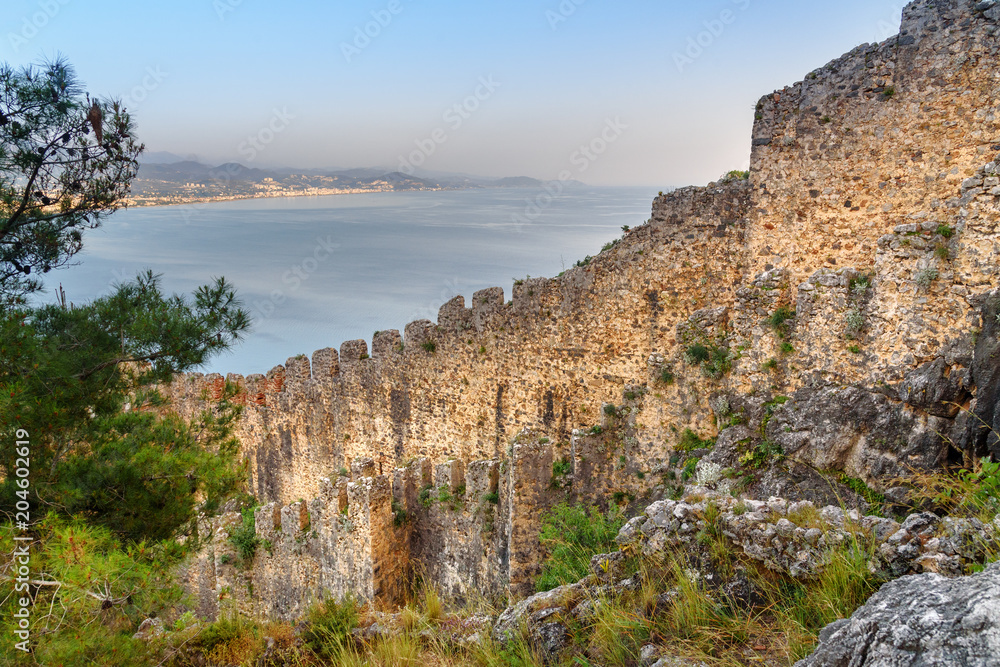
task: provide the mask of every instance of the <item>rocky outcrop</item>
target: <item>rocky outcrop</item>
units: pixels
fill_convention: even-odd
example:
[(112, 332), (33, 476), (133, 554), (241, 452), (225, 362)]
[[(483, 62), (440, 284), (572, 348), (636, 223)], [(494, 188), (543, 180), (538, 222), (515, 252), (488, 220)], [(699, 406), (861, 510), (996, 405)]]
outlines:
[(835, 622), (821, 632), (819, 648), (809, 657), (797, 663), (796, 667), (933, 667), (948, 665), (971, 667), (988, 667), (1000, 663), (1000, 571), (1000, 564), (994, 564), (982, 573), (958, 579), (948, 579), (936, 574), (908, 576), (888, 583), (849, 619)]
[[(855, 541), (872, 554), (868, 569), (894, 576), (917, 572), (935, 572), (954, 577), (964, 573), (971, 564), (982, 563), (988, 554), (1000, 546), (1000, 520), (988, 525), (977, 519), (942, 518), (930, 513), (912, 514), (901, 523), (888, 518), (861, 515), (858, 511), (832, 506), (819, 508), (809, 501), (792, 502), (779, 498), (761, 501), (735, 499), (729, 494), (693, 488), (685, 500), (665, 500), (651, 504), (642, 516), (634, 518), (623, 527), (616, 540), (624, 551), (655, 559), (669, 553), (698, 553), (708, 530), (724, 535), (730, 547), (774, 571), (805, 579), (813, 578), (822, 571), (832, 550), (849, 541)], [(604, 557), (613, 563), (615, 556)]]
[[(1000, 549), (1000, 518), (988, 525), (976, 519), (942, 518), (930, 513), (912, 514), (902, 522), (830, 506), (819, 508), (807, 501), (793, 502), (776, 497), (765, 502), (733, 498), (728, 492), (690, 486), (685, 499), (657, 501), (623, 527), (616, 539), (621, 551), (593, 556), (590, 575), (578, 582), (533, 595), (504, 610), (493, 627), (494, 640), (501, 641), (525, 631), (536, 645), (547, 646), (546, 655), (556, 656), (565, 644), (545, 639), (564, 637), (568, 624), (590, 622), (595, 616), (595, 605), (643, 586), (641, 574), (635, 574), (635, 556), (655, 564), (682, 554), (697, 573), (698, 580), (735, 608), (748, 608), (765, 604), (745, 575), (721, 576), (714, 569), (707, 544), (721, 535), (729, 552), (758, 562), (774, 572), (807, 581), (816, 578), (829, 562), (831, 555), (851, 543), (870, 555), (868, 569), (885, 579), (918, 573), (936, 573), (936, 581), (944, 581), (943, 576), (958, 577)], [(677, 592), (661, 591), (651, 611), (671, 605)], [(897, 595), (884, 604), (886, 609), (900, 600)], [(913, 663), (903, 664), (975, 664), (979, 663)], [(947, 634), (947, 627), (937, 628), (938, 634)], [(842, 663), (816, 662), (816, 666)], [(710, 476), (712, 471), (704, 470), (700, 474)], [(884, 663), (848, 663), (854, 665)]]
[(972, 418), (969, 424), (969, 432), (967, 438), (967, 447), (971, 452), (979, 454), (991, 453), (995, 459), (1000, 460), (1000, 292), (995, 292), (985, 299), (982, 309), (982, 328), (978, 337), (972, 369), (972, 377), (978, 389)]

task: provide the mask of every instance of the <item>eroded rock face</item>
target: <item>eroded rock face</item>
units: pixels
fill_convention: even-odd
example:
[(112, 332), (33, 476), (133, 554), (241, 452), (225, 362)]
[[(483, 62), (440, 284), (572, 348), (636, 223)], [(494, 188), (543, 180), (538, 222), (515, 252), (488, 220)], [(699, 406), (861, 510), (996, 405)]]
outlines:
[(1000, 292), (995, 292), (985, 300), (982, 312), (983, 326), (977, 341), (972, 371), (973, 377), (978, 388), (974, 415), (969, 427), (969, 447), (974, 451), (983, 452), (987, 450), (1000, 460), (1000, 388)]
[(1000, 564), (994, 564), (983, 573), (956, 579), (948, 579), (935, 574), (908, 576), (888, 583), (849, 619), (838, 621), (827, 627), (820, 635), (820, 646), (814, 654), (798, 663), (795, 667), (936, 667), (946, 665), (960, 665), (964, 667), (992, 666), (1000, 663)]

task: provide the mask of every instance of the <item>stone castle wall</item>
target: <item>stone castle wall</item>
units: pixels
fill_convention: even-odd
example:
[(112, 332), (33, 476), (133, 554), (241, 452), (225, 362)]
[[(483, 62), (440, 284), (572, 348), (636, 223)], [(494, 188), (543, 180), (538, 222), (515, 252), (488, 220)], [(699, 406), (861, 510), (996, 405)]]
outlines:
[[(293, 548), (284, 529), (253, 571), (265, 611), (286, 614), (317, 588), (372, 597), (396, 595), (410, 568), (418, 567), (450, 593), (524, 591), (538, 568), (538, 514), (562, 499), (598, 504), (644, 497), (677, 464), (677, 443), (686, 428), (704, 436), (720, 434), (716, 462), (739, 469), (760, 442), (781, 446), (798, 489), (817, 489), (823, 473), (843, 473), (891, 493), (892, 478), (942, 463), (963, 448), (983, 451), (987, 439), (960, 406), (996, 420), (998, 390), (984, 336), (993, 332), (1000, 273), (1000, 75), (1000, 7), (966, 0), (919, 0), (905, 8), (901, 34), (881, 44), (863, 46), (811, 73), (801, 82), (762, 98), (756, 109), (750, 177), (662, 194), (654, 201), (651, 219), (589, 262), (554, 279), (529, 279), (515, 285), (509, 302), (500, 287), (477, 292), (469, 305), (459, 296), (442, 307), (437, 322), (422, 321), (357, 342), (291, 359), (265, 376), (225, 378), (242, 386), (246, 411), (238, 430), (249, 463), (252, 490), (261, 502), (289, 506), (303, 498), (316, 533)], [(168, 388), (180, 413), (193, 414), (222, 389), (224, 377), (191, 375)], [(370, 496), (360, 536), (336, 532), (347, 481), (334, 482), (345, 468)], [(451, 510), (419, 500), (422, 489), (454, 495), (464, 478), (466, 499)], [(410, 520), (402, 527), (387, 524), (393, 495)], [(776, 486), (761, 477), (746, 492), (765, 497)], [(258, 531), (267, 536), (277, 523), (258, 511)], [(711, 354), (704, 364), (691, 356), (698, 345)], [(790, 320), (768, 322), (781, 308)]]

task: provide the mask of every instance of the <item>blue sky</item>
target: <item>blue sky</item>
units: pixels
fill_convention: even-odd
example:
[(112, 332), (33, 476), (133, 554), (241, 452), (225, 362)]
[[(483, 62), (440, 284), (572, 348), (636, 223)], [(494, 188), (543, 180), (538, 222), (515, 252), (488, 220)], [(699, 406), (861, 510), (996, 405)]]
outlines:
[[(670, 186), (702, 183), (748, 163), (753, 107), (759, 96), (793, 82), (860, 43), (885, 39), (896, 32), (903, 4), (895, 0), (843, 0), (833, 3), (774, 0), (711, 0), (702, 2), (569, 0), (342, 0), (338, 1), (180, 0), (141, 3), (104, 0), (6, 0), (0, 60), (19, 65), (61, 53), (70, 60), (91, 92), (126, 98), (149, 150), (196, 155), (209, 162), (237, 161), (254, 166), (348, 167), (416, 165), (432, 170), (551, 179), (567, 168), (588, 184)], [(579, 173), (572, 164), (573, 153), (599, 139), (610, 121), (623, 127)]]

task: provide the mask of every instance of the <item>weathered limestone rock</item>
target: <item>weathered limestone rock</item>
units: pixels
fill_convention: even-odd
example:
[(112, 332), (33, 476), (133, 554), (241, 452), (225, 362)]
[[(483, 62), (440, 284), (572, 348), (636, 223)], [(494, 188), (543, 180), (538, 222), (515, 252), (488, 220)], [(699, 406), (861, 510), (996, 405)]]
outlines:
[(975, 402), (974, 418), (970, 420), (967, 447), (970, 451), (981, 454), (989, 451), (996, 459), (1000, 461), (1000, 293), (994, 293), (986, 299), (982, 309), (982, 328), (977, 342), (972, 370), (973, 379), (978, 389)]
[[(836, 506), (818, 507), (808, 501), (792, 502), (777, 497), (764, 501), (735, 499), (727, 493), (696, 487), (689, 493), (698, 501), (664, 500), (651, 504), (643, 515), (630, 520), (622, 529), (616, 539), (622, 550), (654, 558), (673, 552), (697, 553), (700, 549), (698, 536), (708, 528), (708, 517), (715, 514), (714, 527), (728, 539), (733, 547), (775, 571), (806, 579), (814, 577), (824, 569), (830, 549), (855, 538), (874, 543), (876, 555), (869, 564), (869, 569), (897, 576), (917, 572), (933, 572), (958, 577), (971, 564), (982, 563), (991, 550), (1000, 548), (1000, 520), (987, 525), (977, 519), (940, 518), (928, 513), (912, 514), (901, 525), (894, 520), (872, 516), (863, 516), (855, 510), (845, 511)], [(605, 569), (613, 570), (621, 556), (610, 554), (594, 557), (591, 568), (599, 581)]]
[(1000, 564), (994, 564), (981, 574), (950, 580), (936, 574), (908, 576), (888, 583), (849, 619), (835, 622), (821, 632), (819, 648), (809, 657), (797, 663), (795, 667), (936, 667), (942, 665), (961, 665), (969, 667), (987, 667), (998, 664), (1000, 655)]

